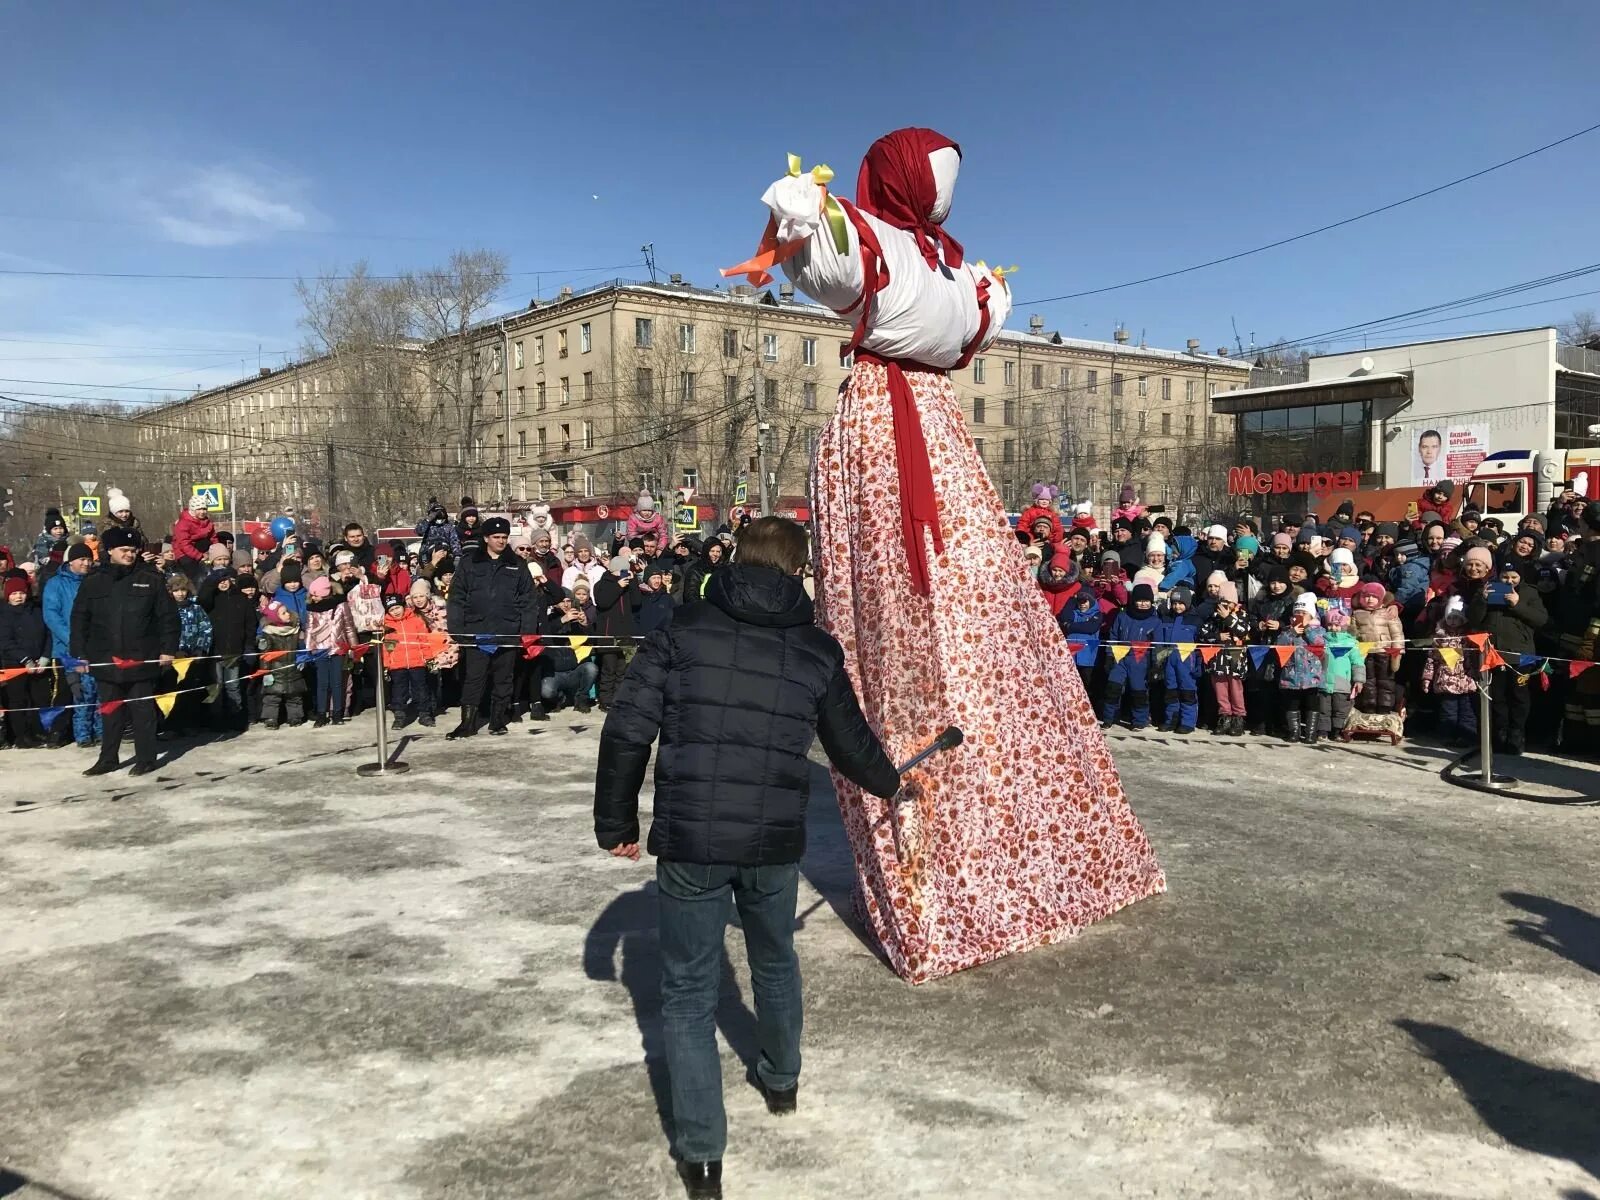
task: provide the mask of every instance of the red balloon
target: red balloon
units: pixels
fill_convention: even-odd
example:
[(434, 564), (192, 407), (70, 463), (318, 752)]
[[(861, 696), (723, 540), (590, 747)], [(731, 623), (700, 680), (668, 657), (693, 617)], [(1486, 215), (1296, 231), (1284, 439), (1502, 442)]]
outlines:
[(250, 540), (253, 547), (258, 550), (264, 552), (270, 551), (276, 547), (277, 543), (275, 538), (269, 528), (259, 528), (251, 533)]

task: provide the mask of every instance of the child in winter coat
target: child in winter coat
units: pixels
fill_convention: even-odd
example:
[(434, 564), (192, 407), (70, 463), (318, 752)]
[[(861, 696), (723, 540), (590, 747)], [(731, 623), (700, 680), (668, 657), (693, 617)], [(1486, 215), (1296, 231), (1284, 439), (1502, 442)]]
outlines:
[(1353, 699), (1361, 694), (1366, 680), (1365, 666), (1356, 639), (1349, 631), (1350, 616), (1337, 601), (1326, 602), (1322, 618), (1325, 630), (1322, 697), (1319, 704), (1319, 719), (1330, 737), (1343, 733), (1348, 722)]
[[(1119, 661), (1114, 657), (1109, 669), (1102, 708), (1102, 727), (1110, 727), (1118, 720), (1125, 691), (1131, 707), (1131, 728), (1138, 730), (1149, 726), (1149, 668), (1150, 650), (1147, 646), (1141, 653), (1130, 649)], [(1110, 626), (1109, 641), (1125, 645), (1136, 643), (1152, 643), (1159, 640), (1161, 620), (1155, 609), (1153, 588), (1146, 583), (1133, 587), (1128, 607), (1118, 614)]]
[(1464, 745), (1474, 744), (1478, 736), (1477, 701), (1478, 651), (1464, 638), (1467, 631), (1465, 605), (1462, 597), (1456, 596), (1449, 600), (1435, 632), (1434, 643), (1423, 669), (1421, 680), (1423, 689), (1437, 698), (1439, 706), (1439, 737)]
[(1193, 644), (1198, 642), (1198, 626), (1191, 608), (1193, 593), (1187, 585), (1177, 585), (1169, 594), (1158, 640), (1164, 644), (1158, 652), (1162, 665), (1165, 694), (1165, 715), (1158, 728), (1186, 736), (1194, 731), (1199, 719), (1199, 683), (1202, 672), (1197, 650)]
[(307, 686), (301, 668), (296, 658), (301, 646), (301, 631), (296, 613), (284, 603), (273, 601), (263, 611), (261, 632), (256, 642), (262, 653), (262, 668), (268, 672), (262, 682), (262, 723), (265, 728), (275, 729), (285, 720), (291, 727), (303, 724)]
[(395, 595), (387, 595), (385, 599), (386, 610), (382, 644), (383, 661), (390, 682), (389, 699), (396, 729), (404, 728), (413, 719), (426, 726), (435, 724), (433, 695), (427, 668), (433, 641), (426, 618), (416, 604)]
[(344, 724), (344, 666), (349, 648), (358, 638), (346, 595), (330, 577), (320, 576), (311, 581), (307, 588), (305, 643), (314, 682), (314, 724), (316, 728)]
[(1365, 664), (1366, 684), (1357, 700), (1358, 710), (1374, 713), (1392, 713), (1398, 709), (1399, 695), (1395, 680), (1395, 658), (1390, 652), (1405, 650), (1405, 637), (1398, 606), (1393, 595), (1379, 582), (1367, 582), (1356, 590), (1355, 607), (1351, 614), (1350, 631), (1358, 642), (1373, 644)]
[(1106, 550), (1101, 556), (1099, 566), (1092, 580), (1092, 586), (1099, 596), (1119, 610), (1127, 606), (1129, 599), (1129, 585), (1122, 557), (1114, 550)]
[(1295, 601), (1287, 628), (1281, 630), (1274, 640), (1274, 645), (1292, 647), (1292, 652), (1280, 665), (1278, 683), (1283, 702), (1287, 740), (1315, 744), (1321, 735), (1319, 715), (1324, 673), (1321, 652), (1325, 639), (1317, 618), (1316, 598), (1307, 592)]
[(1094, 671), (1098, 660), (1102, 629), (1106, 618), (1106, 607), (1090, 588), (1082, 587), (1071, 597), (1071, 601), (1057, 617), (1058, 626), (1069, 642), (1080, 646), (1073, 654), (1086, 693), (1092, 696)]
[(1032, 532), (1036, 521), (1043, 520), (1049, 523), (1050, 529), (1045, 541), (1058, 544), (1062, 541), (1064, 534), (1055, 501), (1058, 491), (1054, 486), (1036, 482), (1031, 489), (1032, 503), (1021, 512), (1017, 525), (1018, 530)]
[[(1261, 572), (1264, 590), (1251, 605), (1249, 622), (1253, 644), (1271, 646), (1289, 623), (1294, 601), (1286, 567), (1277, 561), (1268, 564)], [(1278, 725), (1284, 698), (1278, 686), (1279, 669), (1276, 658), (1272, 653), (1251, 656), (1245, 684), (1247, 709), (1251, 716), (1250, 725), (1253, 732), (1265, 732)]]
[[(170, 715), (165, 719), (165, 728), (170, 732), (185, 732), (206, 725), (203, 690), (213, 676), (212, 662), (199, 662), (191, 665), (182, 681), (173, 668), (164, 669), (158, 690), (162, 692), (179, 691)], [(177, 608), (180, 622), (179, 656), (184, 657), (210, 656), (213, 642), (213, 625), (209, 612), (198, 603), (189, 578), (175, 572), (168, 578), (168, 589)]]
[(1214, 612), (1199, 630), (1199, 640), (1204, 644), (1222, 647), (1206, 666), (1217, 705), (1217, 723), (1213, 732), (1219, 735), (1239, 735), (1245, 732), (1246, 710), (1244, 684), (1248, 668), (1247, 646), (1250, 638), (1249, 624), (1241, 609), (1236, 585), (1231, 581), (1223, 583), (1216, 599)]

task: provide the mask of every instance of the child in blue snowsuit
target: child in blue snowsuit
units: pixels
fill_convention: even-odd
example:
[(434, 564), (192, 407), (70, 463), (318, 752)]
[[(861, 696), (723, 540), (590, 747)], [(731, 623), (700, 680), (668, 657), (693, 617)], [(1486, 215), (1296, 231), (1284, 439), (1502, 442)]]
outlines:
[(1058, 625), (1069, 643), (1078, 643), (1081, 647), (1074, 656), (1086, 693), (1091, 693), (1095, 668), (1099, 655), (1101, 635), (1105, 614), (1099, 599), (1093, 590), (1085, 584), (1068, 602), (1057, 617)]
[[(1130, 652), (1119, 661), (1113, 661), (1108, 673), (1102, 712), (1102, 727), (1116, 724), (1125, 691), (1131, 707), (1131, 727), (1136, 730), (1146, 728), (1149, 723), (1149, 652), (1138, 654)], [(1155, 610), (1153, 590), (1149, 584), (1138, 584), (1132, 590), (1127, 607), (1113, 621), (1108, 636), (1111, 643), (1154, 642), (1159, 640), (1161, 621)]]
[(1198, 643), (1198, 627), (1192, 607), (1193, 593), (1187, 585), (1179, 585), (1170, 591), (1158, 640), (1169, 644), (1162, 647), (1165, 694), (1165, 717), (1159, 728), (1183, 735), (1192, 734), (1198, 722), (1199, 706), (1199, 681), (1202, 671), (1198, 650), (1192, 649), (1182, 655), (1173, 643)]

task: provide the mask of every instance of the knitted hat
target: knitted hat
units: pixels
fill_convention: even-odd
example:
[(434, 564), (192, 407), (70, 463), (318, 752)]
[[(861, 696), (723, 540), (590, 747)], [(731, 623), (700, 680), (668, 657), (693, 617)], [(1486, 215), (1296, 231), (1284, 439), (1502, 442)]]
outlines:
[(1359, 544), (1362, 539), (1362, 533), (1355, 525), (1346, 525), (1340, 530), (1336, 540), (1349, 540)]
[(333, 586), (330, 578), (326, 576), (319, 576), (311, 581), (307, 586), (307, 592), (310, 597), (317, 599), (325, 598), (331, 595)]
[(1282, 583), (1286, 585), (1290, 582), (1286, 567), (1277, 562), (1271, 562), (1261, 571), (1263, 583), (1270, 585), (1275, 582)]
[(1396, 543), (1395, 552), (1409, 558), (1416, 557), (1420, 552), (1420, 548), (1415, 540), (1406, 540), (1408, 541)]
[(113, 515), (126, 512), (131, 512), (131, 504), (126, 494), (115, 487), (108, 489), (106, 508)]
[(1297, 613), (1304, 613), (1315, 622), (1317, 615), (1317, 598), (1314, 593), (1306, 592), (1296, 598), (1293, 610)]
[(253, 574), (248, 572), (242, 572), (234, 578), (234, 586), (239, 589), (252, 588), (259, 589), (259, 582)]
[(1482, 518), (1480, 513), (1476, 509), (1468, 508), (1461, 512), (1459, 519), (1463, 523), (1469, 522), (1477, 523), (1481, 523)]
[(1349, 549), (1344, 547), (1340, 547), (1333, 550), (1329, 558), (1330, 567), (1346, 566), (1354, 570), (1355, 564), (1353, 552)]
[(1350, 622), (1349, 614), (1342, 605), (1335, 603), (1327, 606), (1322, 618), (1323, 624), (1332, 631), (1346, 628)]
[(1119, 566), (1123, 563), (1120, 554), (1113, 550), (1106, 550), (1100, 557), (1100, 563), (1103, 567), (1108, 562), (1114, 563)]
[(1072, 556), (1064, 546), (1056, 548), (1052, 554), (1049, 564), (1050, 569), (1060, 569), (1071, 572), (1073, 564)]
[(1153, 592), (1159, 589), (1163, 576), (1162, 571), (1149, 567), (1143, 567), (1133, 574), (1132, 582), (1135, 586), (1142, 584), (1150, 586)]
[(3, 594), (7, 601), (14, 594), (28, 595), (31, 590), (29, 579), (23, 575), (12, 575), (5, 578), (3, 589)]
[(1043, 554), (1042, 547), (1036, 544), (1031, 544), (1024, 548), (1025, 557), (1035, 560), (1042, 560)]
[(1160, 553), (1164, 555), (1167, 553), (1167, 546), (1163, 537), (1157, 533), (1153, 533), (1146, 541), (1145, 550), (1146, 554), (1155, 553)]
[(1148, 603), (1154, 603), (1154, 590), (1148, 583), (1136, 583), (1130, 594), (1130, 604), (1137, 604), (1141, 602)]
[(142, 535), (137, 530), (116, 525), (107, 531), (102, 540), (102, 546), (108, 550), (125, 547), (139, 548), (143, 543)]
[(1397, 539), (1399, 536), (1399, 527), (1397, 522), (1391, 521), (1386, 521), (1378, 524), (1375, 529), (1376, 536)]
[(1236, 540), (1234, 547), (1236, 552), (1248, 553), (1253, 555), (1260, 550), (1260, 540), (1254, 535), (1247, 534), (1239, 536)]
[(1213, 583), (1220, 584), (1228, 582), (1228, 577), (1224, 571), (1218, 569), (1209, 573), (1205, 581), (1205, 585), (1208, 589)]
[(1463, 564), (1476, 561), (1493, 570), (1494, 566), (1494, 561), (1492, 553), (1487, 547), (1480, 545), (1473, 545), (1468, 548), (1463, 557)]
[(412, 580), (409, 590), (409, 594), (431, 596), (432, 592), (432, 585), (429, 579), (420, 576)]
[(1231, 581), (1225, 580), (1221, 587), (1217, 598), (1219, 603), (1238, 604), (1238, 591), (1236, 585)]
[(283, 561), (279, 569), (279, 580), (280, 586), (289, 583), (302, 581), (302, 564), (292, 559)]
[(274, 602), (268, 604), (263, 611), (266, 621), (271, 624), (280, 625), (293, 625), (296, 621), (294, 611), (286, 605), (280, 602)]
[(1358, 597), (1364, 598), (1370, 596), (1382, 601), (1387, 596), (1387, 590), (1381, 582), (1369, 581), (1359, 586), (1356, 593)]
[(93, 550), (86, 544), (81, 542), (71, 546), (65, 555), (65, 562), (70, 563), (82, 559), (94, 560)]
[(1273, 535), (1272, 544), (1275, 548), (1281, 546), (1291, 549), (1294, 544), (1294, 540), (1292, 536), (1286, 532), (1278, 532)]
[(653, 512), (656, 507), (656, 502), (649, 492), (647, 491), (641, 493), (637, 499), (635, 507), (643, 512)]
[(205, 495), (197, 493), (191, 496), (187, 506), (190, 513), (198, 515), (207, 512), (209, 508), (209, 500)]
[(356, 557), (353, 551), (347, 550), (342, 550), (335, 553), (333, 561), (335, 568), (339, 568), (356, 563)]
[(1193, 600), (1193, 590), (1186, 584), (1177, 584), (1169, 591), (1168, 600), (1169, 604), (1181, 604), (1187, 607), (1192, 606)]
[(1452, 535), (1447, 537), (1443, 540), (1442, 547), (1443, 551), (1447, 554), (1460, 546), (1462, 540), (1460, 537)]
[(228, 546), (220, 541), (215, 541), (208, 548), (205, 554), (205, 558), (207, 562), (227, 564), (231, 561), (231, 552)]
[[(397, 594), (391, 593), (383, 596), (383, 603), (386, 609), (393, 608), (402, 607), (404, 603), (404, 599)], [(313, 586), (313, 595), (315, 590)]]
[(610, 559), (607, 565), (608, 571), (615, 575), (619, 575), (628, 570), (630, 560), (624, 556), (619, 555)]

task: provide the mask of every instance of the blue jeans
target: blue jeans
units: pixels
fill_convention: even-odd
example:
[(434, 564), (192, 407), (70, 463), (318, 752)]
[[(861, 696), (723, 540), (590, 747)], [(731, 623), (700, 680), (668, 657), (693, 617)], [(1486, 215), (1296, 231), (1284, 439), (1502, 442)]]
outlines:
[(801, 1066), (800, 1043), (803, 1022), (801, 979), (793, 942), (799, 864), (758, 867), (657, 862), (663, 1031), (674, 1122), (674, 1150), (682, 1160), (696, 1163), (722, 1159), (726, 1145), (726, 1120), (715, 1025), (730, 894), (738, 912), (745, 937), (760, 1051), (755, 1073), (769, 1089), (786, 1090), (796, 1085)]
[(574, 702), (587, 697), (590, 688), (594, 685), (598, 672), (598, 667), (591, 657), (570, 670), (546, 674), (540, 681), (540, 700), (545, 703), (552, 703), (563, 697)]
[(319, 715), (328, 715), (336, 719), (342, 718), (344, 711), (344, 698), (345, 694), (343, 674), (344, 660), (340, 657), (329, 655), (314, 662), (315, 705), (314, 712)]

